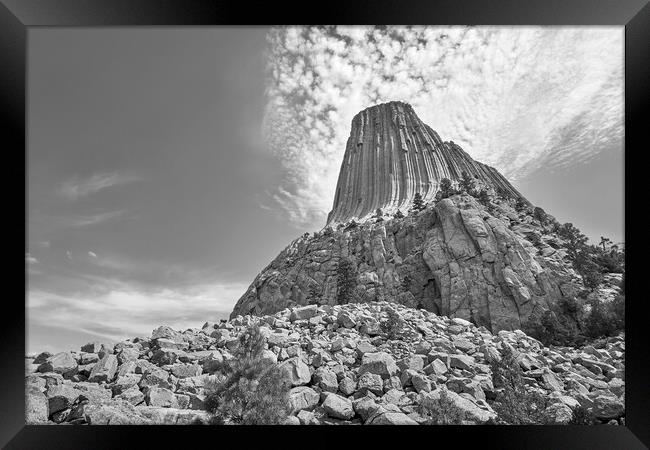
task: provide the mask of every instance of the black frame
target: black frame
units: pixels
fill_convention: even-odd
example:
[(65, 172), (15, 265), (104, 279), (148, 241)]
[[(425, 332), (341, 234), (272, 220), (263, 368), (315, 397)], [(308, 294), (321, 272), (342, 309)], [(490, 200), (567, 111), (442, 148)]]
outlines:
[[(27, 172), (26, 127), (26, 58), (28, 29), (40, 26), (180, 26), (203, 25), (335, 23), (344, 24), (362, 24), (577, 25), (625, 25), (625, 166), (632, 171), (630, 149), (641, 146), (646, 134), (650, 84), (650, 5), (647, 0), (437, 0), (421, 1), (362, 0), (343, 2), (329, 1), (310, 10), (308, 1), (293, 5), (278, 5), (269, 1), (173, 0), (0, 0), (0, 88), (3, 131), (10, 141), (4, 154), (25, 154), (24, 167)], [(5, 448), (135, 448), (138, 438), (157, 446), (164, 444), (196, 445), (197, 438), (207, 440), (208, 444), (224, 445), (227, 436), (245, 445), (253, 438), (264, 438), (263, 446), (273, 442), (297, 442), (302, 445), (350, 443), (349, 438), (382, 439), (388, 433), (399, 438), (406, 428), (408, 434), (398, 444), (422, 437), (424, 445), (439, 444), (449, 438), (455, 447), (471, 441), (482, 448), (607, 449), (635, 449), (650, 446), (649, 389), (647, 378), (650, 367), (644, 332), (646, 317), (641, 311), (645, 298), (635, 296), (627, 306), (626, 337), (626, 426), (532, 426), (428, 427), (337, 427), (294, 427), (290, 431), (282, 427), (258, 427), (250, 434), (238, 427), (161, 426), (83, 427), (25, 426), (24, 421), (25, 310), (19, 303), (19, 296), (9, 299), (18, 310), (9, 315), (4, 302), (0, 347), (1, 375), (0, 444)], [(628, 201), (637, 191), (628, 188), (633, 176), (626, 178), (626, 202), (633, 205), (643, 204)], [(625, 245), (628, 257), (642, 253), (633, 246)], [(638, 289), (638, 277), (631, 276), (627, 288)], [(626, 231), (640, 221), (626, 220)], [(634, 274), (639, 272), (639, 265), (628, 264)], [(5, 186), (5, 192), (14, 192), (16, 184)], [(5, 201), (13, 199), (18, 203), (16, 196), (5, 196)], [(20, 261), (21, 255), (17, 251), (12, 254)]]

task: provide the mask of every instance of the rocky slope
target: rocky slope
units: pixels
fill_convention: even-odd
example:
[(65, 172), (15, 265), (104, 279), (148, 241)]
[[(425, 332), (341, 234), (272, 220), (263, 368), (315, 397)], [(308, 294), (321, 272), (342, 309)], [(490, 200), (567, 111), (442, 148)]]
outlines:
[(486, 207), (468, 194), (459, 194), (442, 200), (420, 212), (413, 212), (403, 218), (371, 219), (354, 226), (327, 228), (311, 236), (307, 235), (297, 239), (279, 254), (256, 278), (234, 308), (231, 317), (248, 314), (270, 314), (288, 307), (313, 303), (332, 305), (340, 303), (341, 266), (346, 259), (356, 268), (353, 301), (391, 300), (412, 307), (422, 308), (438, 314), (466, 319), (493, 331), (519, 329), (526, 321), (534, 320), (553, 303), (575, 294), (581, 286), (581, 280), (566, 257), (562, 240), (556, 237), (549, 222), (543, 224), (533, 213), (532, 206), (516, 210), (514, 201), (493, 196)]
[[(426, 311), (386, 302), (328, 306), (312, 305), (287, 309), (268, 316), (245, 316), (180, 332), (164, 326), (154, 330), (150, 338), (141, 337), (111, 345), (91, 343), (81, 347), (81, 352), (46, 353), (27, 359), (26, 394), (28, 424), (174, 424), (207, 423), (210, 417), (204, 410), (205, 390), (216, 381), (222, 361), (232, 358), (239, 344), (238, 336), (250, 325), (260, 323), (267, 342), (263, 357), (279, 363), (291, 381), (290, 400), (293, 412), (287, 424), (419, 424), (425, 422), (419, 407), (435, 401), (444, 390), (455, 406), (466, 413), (465, 423), (481, 423), (497, 417), (491, 405), (498, 390), (494, 387), (487, 357), (499, 357), (506, 347), (514, 351), (528, 387), (549, 400), (545, 415), (559, 424), (570, 420), (572, 408), (582, 404), (602, 422), (624, 423), (624, 376), (625, 344), (622, 336), (599, 341), (583, 348), (545, 347), (520, 331), (503, 331), (493, 334), (462, 319), (442, 317)], [(383, 334), (381, 323), (387, 319), (390, 308), (404, 321), (399, 336)]]
[(362, 220), (375, 213), (377, 207), (392, 215), (400, 208), (404, 213), (409, 207), (417, 191), (427, 200), (433, 199), (443, 178), (459, 181), (464, 171), (511, 198), (525, 200), (507, 180), (495, 169), (474, 160), (455, 143), (442, 141), (437, 133), (419, 119), (410, 105), (402, 102), (390, 102), (365, 109), (353, 118), (351, 133), (348, 140), (337, 183), (333, 208), (328, 217), (328, 225), (345, 222), (351, 219)]

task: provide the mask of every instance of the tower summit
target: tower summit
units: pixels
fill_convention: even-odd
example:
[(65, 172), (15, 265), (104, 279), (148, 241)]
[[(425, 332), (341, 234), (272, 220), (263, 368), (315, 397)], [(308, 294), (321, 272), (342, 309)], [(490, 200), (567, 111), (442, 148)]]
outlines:
[(420, 120), (411, 106), (402, 102), (395, 101), (368, 107), (353, 118), (336, 188), (333, 207), (328, 216), (327, 224), (346, 222), (351, 219), (363, 220), (371, 216), (379, 208), (388, 213), (408, 209), (416, 193), (420, 193), (425, 201), (433, 199), (443, 178), (448, 178), (453, 182), (460, 181), (463, 171), (477, 178), (495, 190), (516, 199), (523, 197), (496, 169), (473, 160), (462, 148), (452, 142), (444, 142), (434, 130)]

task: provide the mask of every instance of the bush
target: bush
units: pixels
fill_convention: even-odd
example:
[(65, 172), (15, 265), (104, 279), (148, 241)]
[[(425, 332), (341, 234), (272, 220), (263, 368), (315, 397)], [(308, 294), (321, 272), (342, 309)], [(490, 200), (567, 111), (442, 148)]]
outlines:
[(545, 225), (548, 221), (548, 217), (545, 211), (540, 207), (535, 207), (533, 211), (533, 218), (537, 220), (543, 225)]
[(585, 321), (584, 329), (586, 335), (592, 338), (605, 337), (614, 335), (625, 328), (625, 295), (620, 295), (610, 302), (603, 302), (597, 299), (593, 299), (589, 301), (590, 311)]
[(354, 301), (356, 297), (355, 294), (355, 289), (358, 283), (358, 271), (356, 266), (350, 258), (344, 257), (340, 259), (337, 270), (337, 285), (338, 289), (337, 296), (337, 304), (346, 304)]
[(268, 360), (263, 360), (260, 356), (265, 344), (265, 340), (259, 327), (255, 324), (240, 336), (238, 349), (235, 357), (224, 363), (225, 378), (213, 387), (206, 389), (207, 393), (205, 404), (207, 410), (213, 414), (212, 424), (241, 424), (245, 425), (266, 424), (281, 424), (290, 413), (288, 395), (291, 385), (285, 372), (276, 364)]
[(490, 205), (490, 198), (488, 193), (486, 189), (483, 189), (479, 191), (477, 199), (482, 205), (486, 206), (486, 207)]
[(474, 177), (464, 170), (461, 175), (460, 186), (461, 191), (465, 192), (470, 195), (475, 196), (475, 187), (476, 183)]
[(381, 208), (377, 208), (375, 213), (374, 218), (378, 221), (376, 222), (380, 222), (384, 220), (383, 217), (383, 212)]
[(403, 214), (400, 210), (396, 210), (398, 211), (394, 214), (394, 218), (401, 219), (405, 217)]
[(464, 420), (467, 420), (467, 413), (458, 407), (450, 398), (447, 389), (443, 387), (440, 393), (440, 398), (433, 400), (425, 405), (421, 404), (419, 410), (420, 415), (426, 419), (423, 423), (425, 425), (462, 425)]
[(522, 373), (516, 358), (510, 348), (506, 346), (502, 352), (500, 360), (494, 358), (490, 360), (493, 384), (497, 391), (496, 398), (492, 406), (502, 422), (513, 425), (546, 424), (544, 412), (548, 404), (546, 398), (537, 392), (528, 390), (523, 380)]
[(592, 425), (596, 423), (596, 419), (592, 413), (584, 407), (580, 405), (576, 407), (572, 410), (572, 417), (568, 423), (570, 425)]
[(380, 325), (381, 331), (385, 334), (388, 339), (395, 339), (401, 334), (404, 322), (400, 315), (392, 308), (388, 307), (386, 311), (388, 315), (388, 318), (381, 322)]
[(576, 328), (567, 324), (566, 318), (563, 317), (550, 310), (546, 310), (539, 319), (528, 322), (525, 331), (528, 335), (538, 340), (545, 346), (555, 345), (558, 346), (574, 346), (579, 345), (584, 341), (584, 337), (580, 335)]
[(354, 220), (350, 220), (352, 221), (347, 225), (345, 226), (344, 230), (347, 231), (358, 227), (358, 223)]

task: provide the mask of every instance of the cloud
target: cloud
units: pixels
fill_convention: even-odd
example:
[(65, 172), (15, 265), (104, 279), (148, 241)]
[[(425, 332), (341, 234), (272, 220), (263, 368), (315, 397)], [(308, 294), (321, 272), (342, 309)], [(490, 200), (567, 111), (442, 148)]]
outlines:
[(128, 184), (140, 180), (136, 175), (116, 172), (111, 172), (107, 173), (97, 173), (85, 178), (74, 177), (64, 182), (58, 192), (65, 198), (72, 201), (98, 192), (107, 188)]
[(31, 265), (39, 263), (38, 259), (30, 255), (30, 253), (26, 253), (25, 258), (26, 263)]
[(515, 182), (543, 166), (559, 170), (587, 161), (606, 149), (622, 149), (623, 123), (623, 27), (283, 27), (272, 29), (268, 35), (268, 98), (263, 127), (269, 148), (285, 167), (286, 177), (282, 185), (270, 190), (268, 197), (284, 211), (292, 222), (304, 225), (321, 226), (332, 205), (335, 187), (353, 116), (366, 107), (393, 100), (411, 103), (422, 120), (438, 132), (443, 139), (457, 142), (475, 159), (494, 166)]
[(70, 260), (72, 260), (72, 255), (70, 251), (66, 251), (66, 257)]
[(93, 253), (95, 252), (89, 251), (88, 250), (88, 255), (95, 259), (98, 258), (97, 254)]
[(73, 215), (62, 218), (60, 221), (64, 226), (75, 227), (85, 227), (98, 224), (121, 216), (127, 211), (123, 210), (117, 210), (115, 211), (111, 211), (85, 215)]
[(73, 328), (77, 331), (88, 333), (114, 341), (138, 336), (149, 335), (153, 329), (161, 325), (168, 325), (180, 330), (199, 327), (207, 320), (215, 320), (226, 315), (235, 300), (245, 292), (247, 285), (234, 283), (219, 283), (201, 284), (186, 288), (164, 288), (151, 290), (124, 283), (115, 284), (106, 280), (106, 290), (90, 290), (82, 292), (61, 294), (47, 290), (35, 289), (28, 292), (27, 304), (30, 329), (41, 327), (58, 327), (64, 330)]

